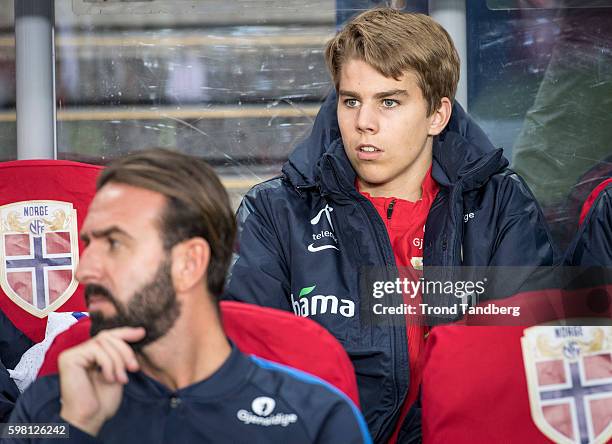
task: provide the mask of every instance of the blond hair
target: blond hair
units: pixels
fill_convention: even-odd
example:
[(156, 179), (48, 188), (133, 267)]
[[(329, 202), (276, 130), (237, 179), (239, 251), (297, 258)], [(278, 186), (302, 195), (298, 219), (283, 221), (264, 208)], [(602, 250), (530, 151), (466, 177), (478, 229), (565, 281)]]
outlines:
[(451, 38), (442, 26), (426, 15), (401, 12), (390, 8), (380, 8), (364, 12), (353, 19), (326, 45), (325, 54), (326, 62), (336, 88), (338, 90), (342, 64), (351, 59), (357, 59), (366, 62), (384, 76), (398, 80), (404, 73), (411, 72), (416, 76), (418, 84), (428, 105), (428, 116), (438, 108), (443, 97), (454, 99), (459, 79), (460, 66), (459, 57)]

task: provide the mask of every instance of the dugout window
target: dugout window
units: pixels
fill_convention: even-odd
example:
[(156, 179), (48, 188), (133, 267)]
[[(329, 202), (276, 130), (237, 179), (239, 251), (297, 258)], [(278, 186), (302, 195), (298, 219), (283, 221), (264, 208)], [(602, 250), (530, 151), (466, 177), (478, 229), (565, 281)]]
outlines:
[(15, 63), (14, 15), (13, 6), (13, 0), (0, 0), (0, 85), (3, 85), (0, 89), (0, 161), (14, 160), (17, 158), (16, 137), (15, 104), (16, 100)]
[[(323, 46), (336, 30), (336, 26), (351, 15), (385, 2), (377, 1), (293, 0), (285, 1), (255, 0), (104, 1), (92, 0), (55, 0), (56, 47), (57, 157), (61, 158), (103, 164), (113, 158), (135, 150), (153, 146), (170, 147), (203, 157), (216, 168), (236, 204), (251, 185), (277, 174), (293, 148), (309, 131), (321, 103), (332, 87), (323, 59)], [(426, 1), (403, 4), (406, 9), (426, 11)]]
[(543, 208), (559, 246), (565, 247), (576, 227), (581, 205), (593, 187), (608, 175), (612, 175), (612, 128), (610, 117), (612, 111), (612, 0), (488, 0), (480, 2), (467, 2), (469, 111), (497, 146), (502, 147), (513, 168), (525, 179)]
[(194, 1), (103, 2), (91, 0), (55, 0), (57, 129), (58, 158), (105, 164), (111, 159), (132, 151), (154, 146), (175, 148), (204, 158), (215, 167), (236, 202), (252, 185), (278, 173), (290, 150), (309, 130), (320, 105), (331, 86), (322, 55), (323, 46), (335, 29), (335, 0), (285, 1), (247, 0), (228, 2), (224, 0)]

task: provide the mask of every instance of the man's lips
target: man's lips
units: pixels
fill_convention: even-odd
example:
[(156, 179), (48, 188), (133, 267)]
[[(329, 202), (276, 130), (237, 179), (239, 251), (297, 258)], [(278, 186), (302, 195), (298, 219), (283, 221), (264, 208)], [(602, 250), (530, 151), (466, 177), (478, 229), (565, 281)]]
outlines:
[(93, 294), (95, 295), (89, 295), (87, 299), (87, 302), (88, 310), (92, 311), (92, 309), (96, 306), (107, 303), (105, 304), (110, 304), (112, 305), (111, 301), (106, 297), (101, 295), (97, 295)]
[(357, 157), (361, 160), (375, 160), (382, 156), (384, 151), (380, 148), (374, 145), (370, 144), (361, 144), (356, 147)]

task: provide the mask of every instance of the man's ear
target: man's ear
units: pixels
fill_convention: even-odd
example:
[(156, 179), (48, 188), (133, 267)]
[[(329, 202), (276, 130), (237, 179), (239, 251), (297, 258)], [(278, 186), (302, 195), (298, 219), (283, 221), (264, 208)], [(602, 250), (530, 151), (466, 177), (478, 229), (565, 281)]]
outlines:
[(439, 134), (445, 128), (447, 124), (450, 119), (452, 110), (452, 105), (451, 101), (447, 97), (443, 97), (440, 102), (440, 106), (433, 113), (430, 117), (430, 125), (428, 135), (435, 136)]
[(207, 241), (199, 237), (195, 237), (179, 243), (174, 246), (171, 251), (172, 259), (172, 268), (171, 273), (174, 286), (177, 293), (186, 291), (199, 284), (201, 281), (206, 282), (206, 274), (210, 258), (210, 247)]

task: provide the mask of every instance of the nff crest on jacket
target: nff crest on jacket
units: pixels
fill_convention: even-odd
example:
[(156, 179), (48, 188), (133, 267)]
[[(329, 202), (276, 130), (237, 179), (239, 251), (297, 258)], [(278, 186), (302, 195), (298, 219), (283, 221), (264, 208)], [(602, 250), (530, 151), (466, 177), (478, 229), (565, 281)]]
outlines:
[[(226, 298), (289, 310), (316, 320), (338, 338), (346, 349), (355, 367), (363, 411), (375, 441), (383, 442), (390, 436), (408, 387), (409, 373), (405, 320), (403, 316), (391, 316), (373, 323), (368, 313), (371, 302), (364, 287), (363, 271), (375, 267), (388, 270), (387, 278), (392, 279), (397, 273), (394, 256), (384, 224), (372, 204), (355, 189), (355, 173), (344, 151), (337, 123), (335, 95), (331, 95), (321, 108), (309, 138), (298, 145), (283, 168), (282, 176), (255, 186), (245, 197), (238, 211), (239, 247), (228, 282)], [(424, 237), (423, 266), (498, 266), (505, 265), (537, 266), (553, 264), (553, 247), (541, 211), (524, 182), (509, 169), (500, 149), (495, 149), (480, 128), (455, 103), (450, 123), (442, 134), (434, 139), (432, 175), (441, 188), (429, 211)]]

